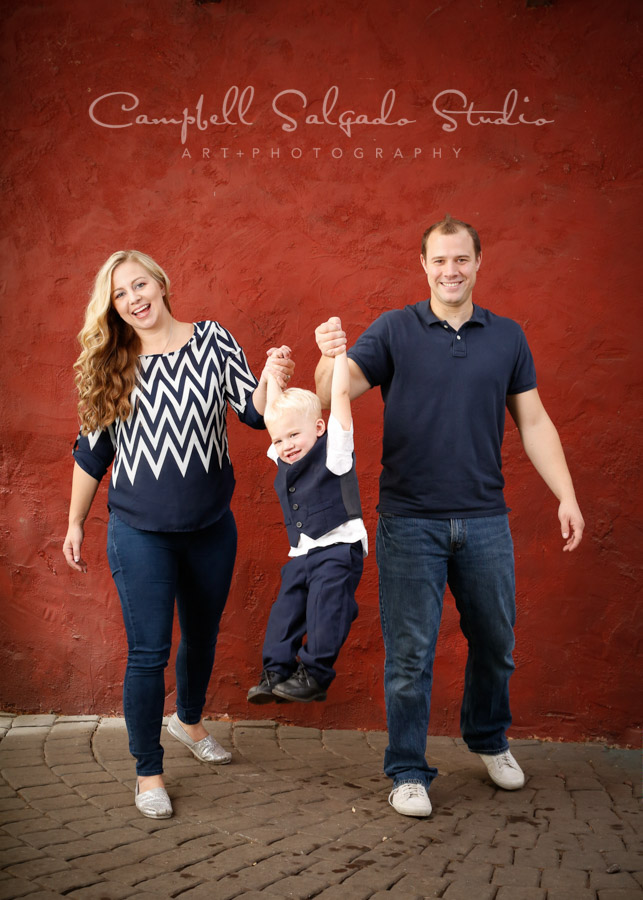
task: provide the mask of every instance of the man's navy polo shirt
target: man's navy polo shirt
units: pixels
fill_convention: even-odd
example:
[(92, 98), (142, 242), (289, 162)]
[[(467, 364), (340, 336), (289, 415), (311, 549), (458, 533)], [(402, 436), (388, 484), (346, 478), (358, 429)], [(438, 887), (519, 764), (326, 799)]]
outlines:
[(384, 404), (383, 449), (379, 512), (404, 516), (432, 518), (478, 517), (506, 513), (501, 453), (507, 396), (536, 388), (535, 366), (524, 333), (517, 323), (474, 305), (473, 316), (457, 332), (446, 322), (435, 318), (428, 300), (382, 314), (360, 337), (347, 355), (357, 363), (372, 387), (380, 385)]

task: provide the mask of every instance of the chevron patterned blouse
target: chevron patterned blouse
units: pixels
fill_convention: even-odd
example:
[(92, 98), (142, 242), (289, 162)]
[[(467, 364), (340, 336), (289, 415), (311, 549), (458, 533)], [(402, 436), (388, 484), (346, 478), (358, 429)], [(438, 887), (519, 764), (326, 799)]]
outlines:
[(192, 339), (180, 349), (171, 353), (141, 356), (137, 385), (132, 394), (132, 412), (126, 421), (118, 420), (108, 428), (76, 439), (73, 455), (78, 465), (91, 476), (100, 481), (113, 461), (107, 507), (130, 526), (148, 531), (193, 531), (212, 525), (228, 509), (235, 483), (228, 451), (226, 416), (228, 402), (243, 423), (255, 428), (264, 428), (263, 420), (254, 407), (252, 397), (257, 381), (250, 369), (243, 351), (230, 333), (216, 321), (195, 322)]

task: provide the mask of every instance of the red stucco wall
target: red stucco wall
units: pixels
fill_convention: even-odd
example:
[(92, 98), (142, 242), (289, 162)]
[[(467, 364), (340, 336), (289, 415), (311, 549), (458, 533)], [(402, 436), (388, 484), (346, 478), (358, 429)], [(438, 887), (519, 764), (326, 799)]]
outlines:
[[(181, 319), (218, 318), (235, 334), (258, 371), (265, 348), (282, 339), (295, 349), (298, 384), (310, 387), (316, 357), (312, 329), (329, 314), (341, 314), (352, 339), (383, 310), (425, 298), (427, 287), (417, 260), (421, 231), (447, 211), (478, 226), (484, 245), (476, 301), (523, 324), (536, 359), (541, 394), (562, 435), (588, 527), (581, 550), (563, 555), (554, 500), (530, 466), (511, 427), (505, 443), (505, 465), (516, 549), (518, 586), (517, 671), (513, 683), (514, 734), (637, 742), (640, 497), (638, 445), (640, 304), (639, 287), (640, 183), (634, 174), (642, 133), (637, 116), (640, 34), (635, 1), (555, 0), (550, 8), (528, 9), (524, 0), (387, 3), (383, 0), (234, 0), (198, 5), (190, 0), (123, 0), (97, 5), (76, 0), (25, 1), (3, 10), (5, 196), (0, 310), (2, 334), (2, 708), (71, 712), (119, 712), (125, 649), (119, 606), (105, 561), (106, 495), (102, 488), (87, 526), (87, 577), (69, 572), (61, 558), (76, 420), (71, 366), (91, 277), (112, 250), (136, 246), (164, 264), (173, 282), (175, 312)], [(375, 555), (369, 556), (359, 594), (361, 612), (338, 664), (339, 676), (325, 705), (248, 708), (245, 693), (259, 672), (262, 633), (287, 550), (263, 435), (231, 422), (229, 438), (238, 481), (234, 504), (240, 531), (240, 551), (206, 712), (334, 727), (385, 728)], [(436, 667), (432, 729), (456, 734), (465, 649), (451, 600), (446, 602)], [(382, 402), (374, 391), (355, 404), (358, 462), (367, 523), (373, 545)], [(192, 116), (202, 94), (202, 117), (218, 116), (220, 125), (189, 123), (182, 143), (181, 125), (130, 124), (136, 119)], [(341, 128), (335, 122), (343, 109), (369, 120)], [(168, 671), (168, 710), (174, 702), (172, 674)], [(474, 111), (495, 110), (483, 124)]]

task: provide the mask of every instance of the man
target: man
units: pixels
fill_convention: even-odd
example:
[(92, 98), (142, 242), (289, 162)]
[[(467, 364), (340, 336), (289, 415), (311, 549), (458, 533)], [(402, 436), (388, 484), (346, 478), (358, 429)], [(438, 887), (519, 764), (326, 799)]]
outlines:
[[(421, 260), (431, 291), (431, 299), (382, 314), (362, 335), (349, 352), (352, 400), (378, 384), (385, 404), (379, 514), (376, 549), (380, 580), (380, 612), (386, 655), (384, 680), (389, 738), (383, 768), (394, 784), (388, 801), (402, 815), (427, 816), (432, 812), (427, 789), (438, 771), (425, 760), (434, 656), (446, 583), (454, 596), (468, 648), (460, 731), (469, 749), (480, 755), (496, 785), (509, 790), (524, 786), (524, 774), (509, 750), (506, 733), (511, 721), (508, 684), (513, 668), (515, 597), (513, 548), (503, 493), (501, 454), (506, 405), (517, 426), (528, 458), (559, 501), (558, 515), (567, 552), (580, 545), (584, 524), (558, 435), (538, 396), (533, 360), (521, 326), (473, 304), (473, 291), (482, 256), (478, 234), (472, 226), (448, 216), (424, 232)], [(322, 355), (316, 371), (317, 392), (327, 406), (334, 351), (345, 343), (345, 334), (332, 319), (317, 328), (316, 337)]]

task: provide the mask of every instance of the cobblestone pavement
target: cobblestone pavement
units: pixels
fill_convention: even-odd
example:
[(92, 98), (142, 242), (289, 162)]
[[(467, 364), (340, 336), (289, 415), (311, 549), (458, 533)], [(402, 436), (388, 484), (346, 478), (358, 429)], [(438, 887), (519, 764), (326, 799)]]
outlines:
[(234, 754), (231, 766), (204, 766), (163, 729), (167, 786), (176, 810), (173, 819), (156, 821), (142, 817), (133, 806), (134, 776), (123, 719), (91, 717), (0, 716), (0, 898), (81, 898), (87, 900), (182, 897), (188, 900), (242, 898), (316, 898), (330, 900), (442, 898), (446, 900), (631, 900), (643, 898), (643, 859), (639, 813), (641, 753), (595, 745), (516, 741), (511, 746), (529, 778), (524, 789), (515, 793), (494, 789), (480, 760), (452, 738), (431, 738), (428, 752), (442, 774), (430, 789), (435, 813), (427, 820), (399, 816), (386, 803), (391, 784), (380, 772), (387, 735), (377, 732), (334, 731), (278, 726), (271, 722), (206, 722), (211, 733)]

